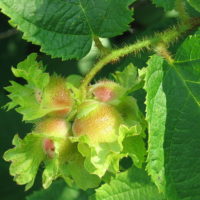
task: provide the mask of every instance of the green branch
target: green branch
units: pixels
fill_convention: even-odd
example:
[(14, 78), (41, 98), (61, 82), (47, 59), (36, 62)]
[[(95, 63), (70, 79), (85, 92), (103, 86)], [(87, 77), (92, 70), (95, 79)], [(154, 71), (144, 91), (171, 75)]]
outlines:
[(157, 46), (161, 44), (162, 44), (166, 47), (173, 43), (181, 36), (194, 27), (200, 24), (200, 20), (199, 18), (197, 19), (191, 19), (190, 23), (186, 23), (183, 25), (182, 23), (167, 30), (161, 33), (157, 33), (152, 37), (139, 41), (138, 41), (134, 44), (124, 47), (120, 49), (114, 50), (97, 62), (96, 64), (91, 70), (85, 77), (81, 85), (82, 99), (85, 99), (86, 97), (87, 92), (87, 88), (89, 84), (97, 73), (104, 67), (108, 64), (114, 62), (118, 61), (119, 59), (124, 57), (132, 53), (137, 53), (143, 49), (147, 49), (157, 51)]
[(121, 58), (131, 53), (133, 53), (141, 50), (145, 48), (147, 48), (151, 45), (151, 41), (147, 39), (148, 40), (145, 40), (138, 42), (135, 44), (125, 47), (121, 49), (114, 50), (109, 54), (103, 58), (98, 62), (96, 64), (91, 70), (85, 77), (83, 81), (81, 87), (83, 100), (86, 96), (87, 88), (88, 85), (96, 74), (105, 66), (111, 62), (115, 62), (119, 60)]

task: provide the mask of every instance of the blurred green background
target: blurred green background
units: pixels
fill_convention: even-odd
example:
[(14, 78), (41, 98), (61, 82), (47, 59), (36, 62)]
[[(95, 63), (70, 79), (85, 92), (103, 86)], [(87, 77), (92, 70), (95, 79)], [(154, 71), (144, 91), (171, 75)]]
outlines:
[[(13, 110), (6, 113), (2, 108), (0, 111), (0, 200), (25, 200), (26, 198), (29, 200), (35, 199), (40, 200), (46, 199), (51, 200), (61, 200), (63, 199), (67, 200), (76, 199), (81, 200), (88, 199), (88, 194), (92, 193), (92, 190), (85, 192), (74, 189), (67, 188), (65, 184), (60, 180), (56, 181), (47, 191), (44, 197), (42, 192), (33, 194), (31, 197), (26, 197), (34, 192), (41, 189), (40, 172), (32, 189), (26, 192), (24, 190), (24, 186), (19, 186), (14, 182), (9, 174), (9, 163), (5, 162), (2, 158), (3, 153), (12, 146), (11, 142), (13, 137), (17, 132), (22, 137), (27, 133), (31, 131), (31, 124), (24, 123), (21, 116)], [(9, 25), (7, 17), (0, 13), (0, 105), (1, 107), (8, 102), (7, 92), (2, 88), (9, 85), (9, 80), (14, 80), (22, 83), (22, 79), (15, 79), (11, 72), (11, 67), (16, 65), (19, 62), (26, 58), (30, 53), (35, 52), (39, 53), (39, 57), (47, 67), (47, 71), (51, 73), (55, 72), (64, 76), (75, 73), (84, 75), (88, 71), (95, 59), (95, 57), (90, 57), (85, 61), (80, 62), (73, 60), (64, 62), (59, 59), (52, 59), (48, 56), (39, 52), (39, 48), (39, 47), (27, 42), (22, 39), (22, 34), (14, 29)], [(157, 8), (147, 0), (141, 0), (131, 6), (135, 8), (135, 15), (134, 13), (135, 21), (130, 26), (130, 30), (120, 36), (110, 39), (111, 46), (114, 48), (126, 45), (135, 41), (145, 35), (151, 35), (153, 31), (160, 31), (168, 27), (176, 21), (176, 15), (174, 12), (164, 13), (163, 8)], [(107, 76), (116, 70), (121, 70), (131, 62), (133, 62), (138, 67), (144, 67), (150, 53), (143, 52), (136, 56), (132, 55), (128, 56), (119, 62), (112, 65), (103, 70), (96, 78), (97, 79)], [(139, 100), (141, 108), (144, 112), (144, 91), (139, 91), (134, 94)]]

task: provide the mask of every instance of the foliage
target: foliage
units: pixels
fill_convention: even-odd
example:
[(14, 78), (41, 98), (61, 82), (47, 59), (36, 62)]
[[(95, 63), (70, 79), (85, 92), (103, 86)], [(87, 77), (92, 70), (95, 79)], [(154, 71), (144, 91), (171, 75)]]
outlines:
[[(15, 77), (2, 78), (7, 86), (8, 80), (12, 79), (9, 86), (3, 88), (10, 100), (2, 107), (7, 109), (8, 113), (13, 109), (22, 116), (23, 121), (32, 126), (32, 130), (20, 131), (12, 140), (13, 147), (7, 147), (2, 150), (4, 160), (11, 163), (9, 169), (10, 174), (18, 185), (25, 185), (25, 191), (33, 188), (42, 182), (42, 189), (26, 197), (27, 200), (42, 199), (81, 199), (102, 200), (107, 199), (156, 200), (200, 200), (200, 161), (199, 157), (200, 141), (199, 136), (200, 122), (200, 52), (200, 4), (199, 0), (153, 0), (149, 1), (131, 0), (71, 0), (67, 1), (61, 0), (28, 1), (22, 0), (0, 0), (1, 11), (10, 18), (9, 23), (23, 33), (23, 39), (39, 46), (42, 53), (37, 51), (14, 63), (15, 67), (8, 68)], [(81, 74), (76, 70), (77, 65), (89, 69), (87, 74)], [(109, 39), (112, 46), (105, 46), (100, 37)], [(58, 74), (58, 64), (70, 65)], [(89, 61), (85, 67), (83, 61), (86, 54)], [(55, 61), (52, 74), (49, 64)], [(123, 43), (115, 42), (119, 37), (124, 39)], [(1, 99), (6, 98), (1, 91)], [(122, 35), (126, 31), (130, 36)], [(105, 73), (103, 67), (110, 72)], [(71, 69), (71, 73), (63, 72)], [(63, 60), (53, 60), (58, 57)], [(92, 68), (88, 63), (93, 63)], [(144, 17), (137, 13), (143, 13)], [(63, 61), (73, 59), (73, 61)], [(96, 47), (91, 49), (92, 45)]]
[(91, 200), (117, 199), (121, 200), (125, 199), (132, 200), (147, 200), (145, 199), (151, 200), (155, 200), (153, 199), (160, 200), (164, 200), (166, 199), (163, 195), (159, 193), (155, 186), (151, 183), (150, 179), (144, 171), (140, 169), (134, 168), (132, 168), (124, 172), (116, 175), (116, 178), (111, 180), (109, 184), (105, 184), (101, 187), (96, 190), (96, 192), (95, 196), (92, 196)]
[(43, 190), (37, 191), (32, 194), (28, 196), (27, 196), (26, 200), (33, 200), (44, 199), (55, 200), (53, 199), (62, 200), (66, 200), (64, 199), (71, 200), (79, 200), (80, 198), (86, 200), (87, 198), (86, 194), (84, 194), (79, 190), (76, 189), (78, 188), (71, 188), (67, 187), (64, 181), (58, 180), (53, 183), (51, 187), (46, 190)]
[[(186, 195), (193, 198), (198, 195), (198, 191), (193, 190), (194, 188), (199, 187), (198, 183), (199, 171), (196, 167), (196, 164), (200, 162), (199, 158), (195, 156), (199, 143), (198, 135), (199, 131), (199, 123), (198, 123), (200, 112), (199, 105), (199, 94), (196, 92), (200, 90), (199, 82), (200, 70), (198, 61), (200, 56), (191, 50), (197, 46), (191, 44), (197, 44), (198, 48), (200, 47), (199, 38), (199, 31), (193, 36), (188, 37), (179, 48), (175, 57), (176, 61), (171, 65), (165, 62), (162, 58), (155, 55), (148, 61), (148, 70), (146, 78), (147, 102), (147, 119), (149, 123), (149, 130), (150, 134), (149, 141), (149, 146), (148, 163), (147, 168), (153, 179), (161, 191), (166, 190), (171, 195), (173, 194), (178, 199), (187, 199)], [(182, 180), (187, 180), (186, 182), (182, 182)], [(194, 161), (195, 165), (191, 165)], [(186, 156), (188, 159), (184, 160)]]
[[(102, 37), (112, 37), (120, 34), (128, 28), (127, 24), (131, 23), (131, 13), (127, 8), (129, 4), (134, 2), (134, 0), (124, 0), (116, 4), (114, 0), (108, 1), (104, 0), (100, 2), (96, 0), (92, 2), (89, 0), (82, 0), (68, 1), (58, 0), (60, 1), (52, 0), (54, 1), (47, 0), (39, 2), (35, 0), (33, 1), (20, 1), (1, 0), (0, 7), (4, 10), (2, 11), (13, 19), (9, 22), (14, 26), (17, 26), (24, 34), (24, 38), (36, 44), (41, 45), (41, 50), (49, 54), (53, 57), (62, 57), (63, 59), (80, 58), (86, 55), (89, 51), (92, 44), (92, 40), (95, 36)], [(117, 15), (123, 16), (118, 19)]]

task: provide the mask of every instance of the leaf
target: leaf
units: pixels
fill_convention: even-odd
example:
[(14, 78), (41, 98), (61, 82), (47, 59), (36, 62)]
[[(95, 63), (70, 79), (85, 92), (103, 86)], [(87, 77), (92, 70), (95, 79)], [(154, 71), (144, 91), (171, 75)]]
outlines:
[(145, 88), (147, 93), (146, 100), (146, 119), (148, 122), (148, 129), (149, 133), (148, 146), (147, 169), (149, 174), (151, 175), (152, 179), (161, 191), (164, 191), (165, 180), (164, 173), (164, 148), (163, 150), (164, 137), (163, 135), (165, 131), (166, 112), (166, 101), (162, 86), (163, 73), (161, 69), (160, 69), (164, 62), (162, 58), (157, 56), (153, 56), (148, 62), (148, 66), (147, 71)]
[[(76, 156), (76, 154), (80, 154), (77, 151), (76, 146), (70, 142), (68, 138), (60, 137), (51, 137), (47, 135), (43, 137), (53, 140), (54, 145), (55, 147), (54, 156), (51, 158), (47, 157), (44, 161), (44, 170), (42, 176), (42, 184), (45, 189), (49, 187), (52, 183), (55, 180), (59, 177), (61, 177), (63, 173), (63, 167), (67, 166), (71, 160), (75, 160)], [(65, 181), (68, 183), (71, 183), (69, 182)], [(70, 176), (69, 180), (71, 178)]]
[(187, 37), (185, 41), (182, 43), (181, 48), (178, 49), (175, 57), (176, 63), (181, 63), (193, 61), (199, 61), (200, 59), (200, 55), (198, 51), (196, 49), (200, 48), (199, 47), (200, 39), (200, 30), (193, 35), (188, 37)]
[(138, 70), (131, 62), (122, 72), (118, 71), (116, 71), (113, 75), (113, 76), (118, 83), (122, 86), (127, 89), (127, 93), (130, 93), (135, 91), (143, 87), (144, 83), (144, 79), (145, 69), (144, 67), (143, 69), (138, 71)]
[(69, 83), (73, 85), (74, 87), (79, 88), (81, 84), (81, 82), (83, 79), (83, 77), (79, 75), (73, 74), (71, 75), (69, 75), (66, 79), (67, 83)]
[(139, 168), (141, 168), (145, 160), (146, 152), (145, 144), (143, 139), (144, 135), (142, 127), (138, 124), (129, 128), (126, 126), (121, 126), (120, 128), (120, 132), (123, 132), (126, 136), (123, 141), (123, 153), (126, 155), (130, 156), (133, 161), (135, 166)]
[(114, 200), (112, 199), (122, 200), (126, 199), (127, 200), (165, 200), (164, 196), (161, 194), (159, 194), (157, 188), (151, 183), (150, 179), (147, 175), (143, 169), (140, 169), (132, 167), (132, 168), (125, 172), (121, 173), (119, 173), (114, 179), (113, 178), (109, 184), (105, 184), (96, 190), (96, 194), (90, 199), (93, 200)]
[[(95, 174), (101, 178), (106, 172), (108, 170), (112, 172), (115, 172), (119, 170), (119, 160), (125, 155), (119, 155), (122, 150), (122, 142), (117, 142), (119, 141), (107, 143), (101, 143), (97, 145), (93, 145), (83, 137), (80, 137), (79, 140), (78, 149), (79, 151), (85, 159), (84, 165), (86, 170), (91, 174)], [(122, 138), (118, 139), (122, 141)]]
[(137, 104), (137, 103), (136, 99), (131, 96), (125, 96), (116, 107), (117, 109), (120, 113), (124, 121), (124, 124), (130, 127), (135, 125), (140, 124), (143, 131), (142, 135), (145, 136), (145, 134), (144, 132), (146, 128), (146, 123), (144, 119), (144, 117), (139, 108)]
[(187, 0), (193, 8), (194, 8), (198, 11), (200, 12), (200, 0)]
[(138, 135), (135, 136), (127, 137), (123, 142), (124, 149), (123, 150), (124, 153), (129, 155), (133, 161), (135, 166), (139, 168), (141, 168), (143, 163), (145, 162), (146, 150), (144, 141), (142, 136)]
[(42, 184), (44, 189), (47, 189), (52, 183), (52, 181), (56, 179), (60, 174), (59, 168), (60, 166), (59, 160), (56, 156), (54, 159), (46, 160), (45, 164), (45, 168), (42, 175)]
[[(143, 150), (144, 147), (142, 141), (138, 142), (136, 138), (136, 137), (130, 142), (125, 141), (123, 144), (123, 141), (128, 137), (134, 136), (138, 136), (143, 133), (142, 132), (142, 128), (141, 128), (139, 123), (131, 127), (130, 128), (124, 125), (121, 125), (119, 129), (119, 134), (113, 142), (102, 143), (94, 144), (90, 142), (89, 138), (87, 136), (73, 137), (70, 139), (74, 142), (78, 142), (78, 149), (84, 158), (85, 156), (84, 166), (87, 171), (91, 174), (95, 174), (100, 177), (100, 178), (104, 176), (107, 171), (113, 173), (115, 173), (119, 171), (119, 163), (120, 159), (124, 157), (129, 155), (133, 158), (134, 157), (135, 164), (140, 167), (142, 162), (144, 161), (144, 157), (142, 156), (144, 149)], [(134, 147), (136, 148), (130, 150), (130, 145), (138, 145)], [(141, 152), (137, 152), (137, 149), (140, 149), (141, 147)], [(141, 141), (142, 139), (142, 134), (141, 136)]]
[(34, 0), (30, 1), (22, 0), (0, 0), (0, 7), (3, 12), (11, 18), (10, 23), (24, 33), (23, 38), (41, 46), (41, 51), (51, 55), (53, 57), (60, 57), (64, 60), (65, 59), (80, 58), (86, 55), (89, 51), (92, 44), (92, 40), (94, 36), (105, 37), (112, 37), (122, 33), (128, 29), (128, 25), (132, 20), (131, 16), (132, 12), (127, 7), (136, 0), (126, 0), (116, 3), (115, 0), (72, 0), (68, 1), (60, 0), (48, 0), (40, 1)]
[(21, 62), (17, 65), (17, 68), (13, 68), (12, 66), (12, 71), (15, 76), (16, 77), (20, 77), (26, 80), (31, 88), (35, 88), (42, 89), (46, 87), (49, 81), (49, 75), (48, 73), (44, 73), (44, 69), (41, 62), (37, 62), (37, 54), (35, 53), (31, 53), (27, 58), (27, 59)]
[(165, 11), (167, 11), (172, 10), (175, 6), (175, 0), (164, 0), (166, 1), (160, 0), (152, 0), (152, 1), (155, 5), (159, 7), (163, 7)]
[(31, 120), (42, 117), (42, 116), (46, 115), (49, 111), (49, 109), (45, 109), (41, 108), (39, 103), (41, 94), (49, 82), (49, 75), (46, 73), (44, 73), (44, 68), (41, 67), (41, 63), (38, 63), (36, 60), (37, 54), (34, 53), (29, 55), (26, 59), (17, 65), (17, 68), (12, 68), (12, 70), (15, 76), (23, 78), (27, 81), (27, 85), (23, 86), (17, 82), (11, 81), (11, 85), (5, 88), (8, 92), (12, 93), (7, 96), (11, 99), (11, 102), (7, 103), (5, 107), (9, 110), (16, 107), (16, 111), (23, 115), (23, 119), (26, 120)]
[(78, 200), (79, 194), (80, 196), (80, 191), (76, 190), (77, 189), (67, 187), (66, 183), (61, 180), (58, 180), (53, 183), (51, 187), (45, 190), (41, 190), (33, 192), (32, 194), (26, 197), (26, 200), (67, 200), (73, 200), (77, 199)]
[[(188, 48), (192, 48), (188, 41), (190, 38), (192, 43), (196, 37), (195, 47), (197, 46), (199, 38), (195, 35), (189, 37), (180, 47), (175, 57), (180, 59), (172, 65), (170, 65), (159, 56), (154, 56), (149, 60), (147, 73), (146, 84), (147, 97), (146, 101), (147, 107), (147, 119), (149, 126), (149, 133), (148, 162), (147, 169), (153, 180), (160, 190), (167, 192), (169, 198), (179, 200), (196, 199), (200, 199), (200, 191), (195, 188), (200, 188), (200, 169), (199, 167), (200, 163), (199, 152), (200, 146), (199, 133), (200, 125), (199, 121), (200, 117), (200, 80), (199, 55), (188, 51), (184, 54), (186, 46), (185, 46), (188, 42)], [(193, 51), (198, 51), (200, 45), (196, 50), (194, 47)], [(190, 56), (191, 60), (187, 60)]]
[(14, 180), (20, 185), (26, 184), (26, 190), (27, 190), (32, 187), (36, 175), (40, 164), (44, 158), (46, 156), (45, 155), (42, 148), (42, 142), (41, 137), (37, 137), (39, 136), (35, 134), (29, 134), (25, 137), (26, 138), (22, 140), (16, 135), (13, 140), (13, 144), (16, 146), (14, 148), (9, 150), (5, 152), (4, 157), (5, 161), (11, 161), (10, 172), (11, 175), (14, 176)]
[(84, 164), (84, 160), (82, 156), (80, 155), (79, 155), (72, 161), (68, 162), (68, 164), (64, 165), (63, 166), (61, 171), (62, 177), (66, 180), (70, 178), (68, 177), (72, 177), (76, 185), (80, 188), (84, 190), (86, 190), (89, 188), (93, 188), (98, 187), (101, 181), (99, 177), (97, 175), (91, 174), (85, 169)]

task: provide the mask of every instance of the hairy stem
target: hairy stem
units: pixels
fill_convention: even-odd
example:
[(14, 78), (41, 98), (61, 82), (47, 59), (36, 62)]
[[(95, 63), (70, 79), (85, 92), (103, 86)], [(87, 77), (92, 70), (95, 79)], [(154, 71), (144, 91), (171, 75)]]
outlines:
[(87, 90), (87, 87), (88, 85), (96, 74), (105, 66), (109, 63), (111, 62), (115, 62), (119, 60), (121, 58), (131, 53), (137, 52), (138, 51), (149, 47), (151, 43), (151, 41), (147, 39), (136, 43), (132, 45), (125, 47), (121, 49), (114, 50), (109, 54), (103, 58), (98, 62), (96, 64), (91, 70), (85, 77), (83, 81), (81, 86), (82, 94), (83, 98), (85, 98)]
[[(115, 62), (127, 55), (132, 53), (136, 53), (144, 49), (156, 50), (157, 46), (162, 44), (163, 46), (167, 47), (172, 43), (173, 43), (181, 36), (194, 27), (200, 24), (200, 20), (199, 18), (197, 19), (191, 19), (190, 23), (180, 24), (169, 29), (161, 33), (157, 33), (152, 37), (142, 40), (128, 46), (126, 46), (120, 49), (114, 50), (97, 62), (96, 64), (91, 70), (85, 77), (81, 85), (81, 89), (82, 97), (84, 100), (86, 98), (87, 90), (87, 88), (89, 84), (96, 74), (104, 67), (108, 64), (114, 62)], [(173, 62), (169, 56), (170, 62)]]

